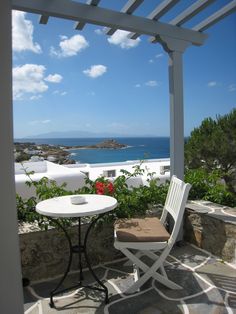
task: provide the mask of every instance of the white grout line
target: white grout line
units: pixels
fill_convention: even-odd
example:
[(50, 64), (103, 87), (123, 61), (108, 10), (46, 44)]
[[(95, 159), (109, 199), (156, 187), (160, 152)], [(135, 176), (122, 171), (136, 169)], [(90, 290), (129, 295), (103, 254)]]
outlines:
[(35, 303), (29, 308), (23, 313), (25, 314), (30, 314), (33, 309), (39, 306), (39, 301), (38, 301)]
[[(197, 277), (210, 287), (192, 295), (180, 298), (172, 298), (167, 296), (154, 285), (154, 278), (152, 281), (152, 287), (140, 292), (130, 295), (126, 295), (120, 290), (118, 286), (109, 279), (108, 281), (107, 276), (109, 271), (114, 271), (123, 274), (127, 274), (127, 272), (120, 271), (111, 267), (103, 266), (108, 265), (115, 262), (107, 262), (102, 265), (98, 265), (92, 268), (95, 269), (99, 267), (105, 269), (104, 276), (99, 280), (106, 280), (117, 292), (121, 298), (110, 303), (104, 306), (104, 314), (109, 314), (109, 307), (114, 304), (126, 299), (132, 298), (143, 294), (153, 289), (160, 295), (164, 298), (168, 300), (175, 301), (180, 301), (183, 307), (184, 314), (189, 314), (189, 310), (188, 307), (184, 301), (190, 299), (208, 292), (213, 289), (217, 289), (226, 292), (225, 302), (225, 306), (229, 314), (234, 314), (228, 303), (229, 293), (236, 295), (236, 292), (225, 289), (218, 287), (211, 283), (199, 274), (194, 271), (204, 265), (210, 260), (208, 259), (214, 258), (219, 261), (215, 256), (204, 250), (199, 248), (194, 245), (190, 245), (198, 250), (203, 252), (209, 256), (200, 265), (193, 267), (189, 266), (182, 262), (177, 258), (171, 255), (169, 255), (173, 260), (177, 262), (184, 267), (188, 269)], [(29, 310), (31, 310), (38, 305), (39, 310), (39, 314), (43, 314), (41, 301), (37, 301), (32, 307), (25, 312), (25, 314), (30, 314)], [(32, 287), (27, 287), (31, 294), (37, 298), (41, 300), (42, 299), (46, 300), (50, 298), (42, 298), (36, 293)], [(76, 290), (76, 291), (69, 295), (57, 297), (53, 297), (56, 299), (62, 299), (70, 297), (76, 294), (81, 288)], [(126, 257), (121, 259), (114, 261), (119, 262), (127, 259)], [(78, 273), (78, 271), (74, 271), (70, 273)], [(170, 264), (174, 264), (169, 262), (168, 262)], [(94, 284), (94, 282), (90, 284)]]
[(184, 314), (189, 314), (189, 310), (187, 304), (183, 301), (181, 300), (180, 302), (182, 305), (184, 312)]
[[(190, 247), (191, 246), (197, 250), (198, 250), (206, 254), (211, 257), (217, 261), (222, 261), (222, 259), (220, 259), (220, 258), (205, 250), (196, 246), (197, 245), (191, 244), (189, 242)], [(234, 269), (236, 269), (236, 264), (233, 264), (223, 260), (223, 263), (230, 267)]]
[(39, 296), (31, 286), (28, 286), (27, 289), (33, 296), (39, 300), (45, 299), (43, 297)]
[(39, 303), (38, 307), (39, 313), (37, 314), (43, 314), (42, 302), (40, 300)]
[(172, 258), (179, 262), (180, 264), (193, 272), (195, 276), (202, 280), (204, 282), (208, 285), (213, 288), (215, 288), (222, 291), (231, 293), (232, 294), (236, 294), (236, 291), (234, 291), (222, 288), (213, 284), (212, 284), (207, 280), (199, 274), (194, 271), (193, 268), (183, 263), (179, 260), (176, 258), (172, 256)]
[(197, 205), (202, 206), (210, 210), (207, 214), (210, 214), (215, 213), (215, 209), (212, 208), (212, 207), (202, 204), (200, 204), (196, 201), (191, 201), (192, 203)]
[(226, 309), (228, 313), (229, 314), (234, 314), (234, 312), (229, 305), (228, 301), (229, 295), (228, 291), (225, 296), (225, 300), (224, 301)]
[[(230, 267), (234, 269), (235, 271), (236, 267), (236, 264), (233, 264), (228, 262), (224, 261), (225, 264)], [(234, 262), (236, 263), (236, 261)]]
[(106, 281), (116, 290), (116, 291), (119, 295), (123, 295), (122, 291), (120, 290), (118, 286), (109, 279), (109, 280)]
[(203, 266), (211, 259), (210, 255), (209, 257), (207, 257), (205, 261), (204, 261), (200, 264), (194, 267), (193, 268), (194, 271)]
[[(61, 296), (54, 296), (53, 298), (56, 300), (65, 299), (71, 297), (72, 297), (78, 293), (82, 288), (83, 290), (83, 287), (80, 287), (74, 291), (70, 294), (65, 295)], [(46, 298), (39, 296), (32, 287), (28, 286), (30, 287), (27, 287), (27, 288), (33, 296), (41, 300), (49, 300), (50, 298), (51, 297)], [(106, 279), (108, 271), (107, 269), (106, 269), (104, 274), (102, 278), (100, 279), (101, 281), (105, 279)], [(94, 281), (90, 284), (92, 285), (96, 284), (96, 281)]]
[(166, 295), (160, 290), (155, 286), (153, 288), (164, 298), (171, 301), (183, 301), (194, 298), (203, 294), (205, 294), (210, 291), (214, 289), (216, 287), (208, 287), (207, 289), (199, 291), (200, 292), (191, 295), (179, 298), (175, 298), (169, 297)]
[(226, 210), (222, 209), (221, 210), (225, 215), (235, 217), (236, 219), (236, 215), (234, 214), (228, 213), (224, 211)]
[[(43, 279), (37, 280), (31, 282), (32, 285), (43, 283), (50, 281), (55, 280), (62, 277), (62, 274), (47, 278), (47, 280)], [(93, 266), (92, 267), (93, 270), (99, 268), (99, 267), (104, 268), (103, 266), (106, 265), (113, 264), (114, 262), (114, 261), (109, 261), (102, 264), (98, 263), (100, 264)], [(115, 263), (120, 263), (118, 262), (129, 260), (125, 257), (116, 260), (115, 259)], [(67, 274), (70, 275), (79, 273), (79, 270), (72, 270)], [(89, 271), (88, 267), (84, 268), (83, 267), (83, 271)]]

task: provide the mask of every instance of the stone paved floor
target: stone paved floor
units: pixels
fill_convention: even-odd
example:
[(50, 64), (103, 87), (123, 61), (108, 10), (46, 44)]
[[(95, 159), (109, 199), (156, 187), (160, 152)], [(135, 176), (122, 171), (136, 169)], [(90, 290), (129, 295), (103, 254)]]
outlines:
[[(96, 314), (165, 314), (186, 313), (195, 314), (227, 314), (236, 314), (236, 269), (231, 267), (207, 253), (190, 245), (173, 248), (166, 269), (169, 278), (183, 287), (182, 290), (174, 291), (166, 288), (154, 280), (150, 280), (142, 289), (140, 292), (130, 295), (124, 293), (127, 288), (132, 284), (133, 280), (132, 268), (129, 266), (124, 266), (125, 259), (96, 267), (96, 273), (101, 280), (105, 283), (109, 290), (110, 303), (106, 305), (102, 301), (104, 297), (103, 293), (98, 292), (87, 289), (76, 290), (55, 298), (55, 309), (49, 308), (49, 293), (55, 286), (59, 279), (34, 284), (24, 289), (25, 295), (25, 314), (41, 314), (62, 313), (73, 314), (77, 313)], [(75, 282), (79, 274), (75, 273), (70, 275), (66, 281), (65, 286)], [(85, 272), (86, 283), (93, 283), (93, 279), (89, 273)]]

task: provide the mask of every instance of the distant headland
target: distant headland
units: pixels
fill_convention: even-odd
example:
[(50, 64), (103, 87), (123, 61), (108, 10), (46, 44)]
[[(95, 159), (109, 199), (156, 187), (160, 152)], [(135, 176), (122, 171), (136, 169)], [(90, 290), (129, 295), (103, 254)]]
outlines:
[(91, 145), (77, 146), (54, 145), (48, 144), (37, 144), (33, 142), (14, 142), (14, 153), (16, 162), (31, 161), (46, 160), (61, 164), (72, 164), (77, 162), (69, 157), (71, 157), (70, 150), (75, 149), (120, 149), (127, 148), (128, 146), (117, 141), (113, 139), (108, 139), (96, 144)]

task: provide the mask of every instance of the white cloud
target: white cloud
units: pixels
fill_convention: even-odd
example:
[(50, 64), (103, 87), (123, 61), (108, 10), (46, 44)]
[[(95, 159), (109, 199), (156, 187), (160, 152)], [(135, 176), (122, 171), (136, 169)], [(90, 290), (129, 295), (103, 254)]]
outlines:
[(34, 120), (29, 122), (30, 125), (45, 124), (47, 124), (51, 122), (51, 120), (50, 119), (46, 119), (44, 120)]
[(34, 95), (30, 97), (30, 100), (37, 100), (43, 97), (42, 96), (41, 94), (38, 95)]
[(153, 63), (154, 62), (152, 58), (151, 60), (150, 58), (149, 63)]
[(33, 41), (33, 35), (34, 27), (31, 21), (25, 18), (26, 14), (27, 13), (17, 11), (13, 11), (12, 16), (12, 35), (13, 47), (13, 51), (20, 52), (28, 50), (33, 52), (36, 53), (40, 53), (42, 52), (41, 48), (39, 44)]
[(216, 81), (212, 81), (208, 82), (207, 86), (210, 87), (214, 87), (218, 84), (217, 83)]
[(61, 82), (63, 78), (62, 76), (58, 74), (54, 74), (54, 75), (51, 74), (47, 76), (44, 80), (52, 83), (59, 83)]
[(96, 78), (102, 75), (107, 71), (107, 67), (103, 65), (92, 65), (90, 68), (83, 71), (84, 74), (92, 78)]
[(231, 92), (232, 92), (236, 91), (236, 84), (230, 84), (228, 87), (228, 91)]
[(160, 58), (164, 56), (164, 54), (162, 53), (160, 53), (154, 56), (157, 58)]
[(108, 37), (108, 42), (111, 44), (118, 45), (123, 49), (129, 49), (137, 46), (140, 42), (141, 41), (140, 38), (135, 39), (135, 40), (128, 38), (128, 35), (131, 33), (123, 30), (117, 30), (109, 39)]
[(140, 88), (141, 86), (141, 84), (136, 84), (135, 86), (136, 88)]
[(52, 46), (50, 49), (50, 54), (51, 56), (64, 57), (69, 57), (77, 55), (78, 53), (89, 46), (89, 44), (83, 35), (75, 35), (69, 38), (66, 36), (60, 36), (61, 40), (59, 44), (60, 48), (58, 49), (56, 49)]
[(95, 29), (95, 31), (94, 31), (97, 35), (101, 35), (104, 34), (104, 29)]
[(13, 70), (13, 95), (14, 99), (22, 99), (25, 93), (37, 94), (40, 93), (47, 91), (48, 87), (45, 83), (44, 80), (44, 73), (46, 69), (43, 65), (29, 64), (24, 64), (26, 65), (14, 67)]
[(154, 80), (149, 80), (151, 81), (147, 81), (145, 84), (146, 86), (153, 87), (157, 86), (160, 84), (158, 82)]
[(53, 94), (57, 94), (58, 95), (64, 96), (68, 93), (66, 91), (62, 91), (57, 90), (53, 91), (52, 95)]
[(129, 128), (127, 125), (119, 122), (113, 122), (107, 125), (108, 128), (112, 128), (119, 131), (120, 130), (121, 130)]

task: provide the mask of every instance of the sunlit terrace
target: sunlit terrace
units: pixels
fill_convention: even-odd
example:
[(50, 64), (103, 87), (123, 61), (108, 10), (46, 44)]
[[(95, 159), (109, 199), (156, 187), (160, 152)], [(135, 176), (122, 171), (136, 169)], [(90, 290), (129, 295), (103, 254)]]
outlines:
[[(57, 212), (43, 206), (55, 201), (52, 194), (47, 203), (33, 204), (39, 214), (55, 218), (62, 217), (76, 217), (79, 223), (68, 226), (68, 234), (50, 226), (48, 230), (40, 231), (36, 223), (18, 226), (15, 194), (17, 183), (14, 171), (12, 85), (12, 9), (37, 15), (40, 23), (49, 28), (51, 19), (57, 18), (75, 22), (75, 29), (81, 31), (88, 24), (98, 25), (106, 28), (105, 35), (112, 35), (118, 30), (123, 30), (129, 33), (129, 38), (136, 39), (142, 36), (147, 36), (151, 44), (160, 44), (167, 55), (169, 60), (170, 138), (170, 163), (162, 166), (169, 166), (167, 174), (158, 167), (158, 174), (172, 179), (178, 176), (181, 189), (191, 186), (182, 182), (184, 178), (184, 121), (183, 88), (183, 54), (189, 47), (207, 44), (207, 30), (236, 10), (236, 0), (224, 1), (222, 6), (209, 14), (205, 10), (212, 5), (214, 1), (206, 0), (193, 1), (167, 23), (161, 20), (167, 13), (179, 3), (175, 0), (160, 0), (155, 9), (145, 17), (135, 13), (146, 2), (141, 0), (128, 0), (125, 5), (117, 10), (103, 7), (101, 1), (39, 0), (32, 1), (22, 0), (7, 0), (0, 3), (0, 36), (1, 40), (0, 63), (2, 74), (0, 78), (0, 130), (1, 161), (0, 165), (1, 179), (0, 195), (1, 203), (0, 235), (1, 243), (0, 276), (0, 309), (3, 314), (39, 313), (135, 313), (232, 313), (236, 312), (235, 247), (236, 235), (235, 231), (236, 217), (235, 208), (206, 201), (190, 200), (186, 204), (188, 193), (179, 195), (167, 200), (169, 212), (178, 223), (179, 233), (175, 232), (175, 239), (170, 241), (172, 234), (159, 241), (163, 250), (178, 242), (165, 257), (160, 253), (160, 263), (153, 271), (151, 264), (154, 254), (145, 249), (141, 249), (135, 258), (140, 258), (140, 266), (133, 267), (119, 250), (114, 248), (114, 229), (113, 222), (104, 220), (103, 224), (90, 229), (91, 222), (80, 213), (72, 212), (79, 203), (84, 210), (84, 216), (88, 214), (88, 203), (94, 211), (92, 216), (114, 210), (119, 204), (114, 197), (99, 199), (96, 193), (87, 193), (85, 198), (71, 198), (65, 192), (62, 204)], [(47, 164), (56, 179), (67, 181), (77, 179), (78, 172), (72, 166), (62, 170), (60, 179), (54, 169), (60, 166)], [(77, 285), (68, 291), (54, 295), (54, 301), (50, 296), (66, 268), (72, 253), (78, 253), (70, 262), (62, 288)], [(108, 171), (118, 170), (107, 167), (102, 174), (109, 180), (95, 186), (98, 195), (114, 191)], [(162, 208), (156, 204), (148, 209), (147, 217), (161, 217)], [(126, 293), (141, 278), (147, 278), (135, 292)], [(138, 206), (143, 209), (142, 197), (146, 188), (146, 184), (141, 184), (142, 194)], [(179, 201), (179, 210), (176, 214), (172, 209)], [(192, 25), (191, 20), (201, 14), (197, 23)], [(131, 205), (126, 202), (124, 208), (129, 213)], [(25, 178), (19, 185), (24, 193)], [(126, 190), (127, 194), (134, 188), (131, 183)], [(80, 243), (72, 248), (70, 240)], [(78, 283), (82, 282), (85, 287), (78, 288)], [(97, 282), (104, 288), (97, 288)], [(67, 213), (64, 204), (68, 204)], [(182, 215), (178, 221), (179, 211)], [(83, 252), (84, 259), (79, 258)], [(84, 236), (85, 242), (80, 244)], [(91, 261), (92, 269), (87, 261)], [(85, 267), (83, 276), (81, 269)], [(179, 286), (180, 289), (169, 288)], [(147, 251), (147, 257), (142, 255)], [(155, 192), (157, 187), (153, 185)]]

